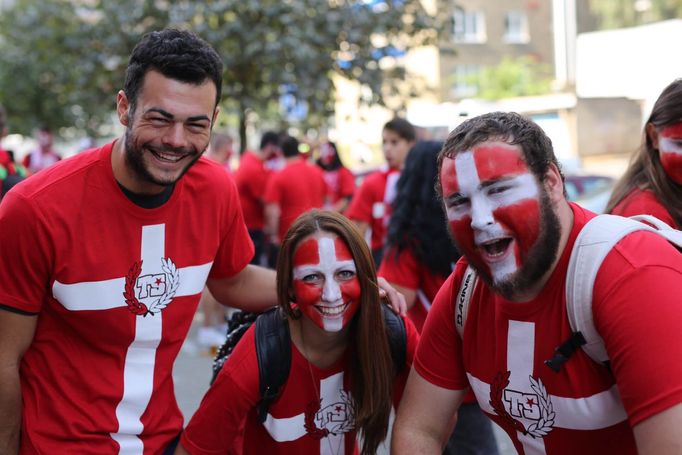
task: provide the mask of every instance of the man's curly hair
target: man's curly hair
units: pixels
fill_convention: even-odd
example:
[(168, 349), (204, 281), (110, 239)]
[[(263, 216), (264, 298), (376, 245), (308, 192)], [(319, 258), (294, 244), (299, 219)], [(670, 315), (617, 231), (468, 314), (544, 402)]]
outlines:
[(210, 79), (216, 85), (216, 106), (219, 102), (221, 97), (223, 64), (217, 52), (205, 41), (191, 31), (168, 28), (164, 30), (147, 33), (136, 46), (131, 54), (125, 77), (124, 91), (133, 111), (146, 74), (150, 70), (158, 71), (165, 77), (186, 83), (199, 85)]

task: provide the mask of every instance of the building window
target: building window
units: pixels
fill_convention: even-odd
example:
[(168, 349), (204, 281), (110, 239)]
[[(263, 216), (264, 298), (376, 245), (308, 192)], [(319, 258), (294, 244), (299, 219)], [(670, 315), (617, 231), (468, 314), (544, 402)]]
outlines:
[(521, 11), (508, 11), (505, 16), (505, 33), (503, 38), (506, 43), (519, 44), (524, 44), (530, 42), (530, 37), (528, 29), (528, 21), (525, 12)]
[(484, 15), (481, 11), (466, 11), (458, 7), (453, 14), (453, 38), (456, 43), (483, 43), (487, 40)]
[(452, 83), (451, 94), (456, 98), (466, 98), (476, 96), (479, 90), (478, 83), (481, 71), (481, 66), (473, 64), (459, 64), (461, 65), (456, 65), (452, 74)]

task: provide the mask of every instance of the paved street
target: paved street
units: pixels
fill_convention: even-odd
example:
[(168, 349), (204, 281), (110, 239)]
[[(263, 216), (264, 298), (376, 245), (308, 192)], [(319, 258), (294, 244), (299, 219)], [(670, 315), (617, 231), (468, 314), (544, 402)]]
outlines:
[[(180, 408), (185, 416), (185, 425), (196, 409), (208, 387), (211, 375), (212, 357), (208, 351), (198, 346), (195, 340), (196, 327), (198, 323), (195, 319), (194, 324), (176, 362), (173, 375), (175, 384), (176, 394)], [(509, 439), (499, 428), (495, 427), (501, 455), (512, 455), (516, 453)], [(378, 453), (382, 455), (389, 454), (386, 448)]]

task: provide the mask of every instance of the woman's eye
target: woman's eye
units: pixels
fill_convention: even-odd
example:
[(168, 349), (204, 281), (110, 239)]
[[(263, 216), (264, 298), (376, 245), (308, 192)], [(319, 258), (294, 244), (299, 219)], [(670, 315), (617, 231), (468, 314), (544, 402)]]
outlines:
[(344, 280), (348, 280), (353, 278), (354, 276), (355, 278), (355, 272), (348, 270), (343, 270), (339, 272), (338, 271), (338, 275), (339, 279)]
[(313, 283), (319, 280), (320, 279), (320, 275), (318, 274), (308, 274), (302, 278), (302, 281), (306, 283)]

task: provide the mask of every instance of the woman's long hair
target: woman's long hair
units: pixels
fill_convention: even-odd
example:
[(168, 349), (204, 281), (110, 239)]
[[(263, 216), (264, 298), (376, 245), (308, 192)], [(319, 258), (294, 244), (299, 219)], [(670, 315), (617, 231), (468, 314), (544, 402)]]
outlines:
[(434, 188), (438, 171), (437, 158), (442, 146), (442, 142), (430, 141), (420, 141), (410, 151), (406, 159), (404, 167), (397, 185), (397, 192), (393, 205), (393, 209), (388, 230), (387, 244), (399, 253), (407, 248), (411, 249), (419, 262), (423, 264), (434, 274), (449, 275), (452, 265), (460, 256), (448, 235), (446, 218), (440, 198)]
[(628, 194), (636, 188), (643, 190), (650, 190), (669, 212), (678, 227), (682, 227), (682, 186), (673, 181), (667, 174), (661, 165), (659, 151), (654, 146), (651, 138), (646, 130), (646, 125), (652, 124), (657, 130), (682, 121), (682, 79), (676, 79), (664, 89), (655, 103), (644, 128), (641, 146), (633, 157), (628, 168), (616, 185), (606, 209), (610, 213)]
[(279, 305), (290, 318), (297, 319), (301, 317), (300, 311), (291, 307), (293, 296), (292, 285), (293, 255), (300, 241), (317, 231), (335, 234), (345, 241), (354, 259), (361, 291), (359, 310), (351, 323), (349, 337), (351, 376), (351, 392), (354, 404), (355, 427), (361, 432), (364, 440), (362, 454), (373, 454), (386, 437), (392, 400), (393, 382), (395, 373), (384, 322), (375, 268), (370, 251), (364, 239), (353, 224), (341, 214), (329, 211), (313, 210), (300, 216), (288, 231), (283, 241), (277, 265), (277, 292)]

